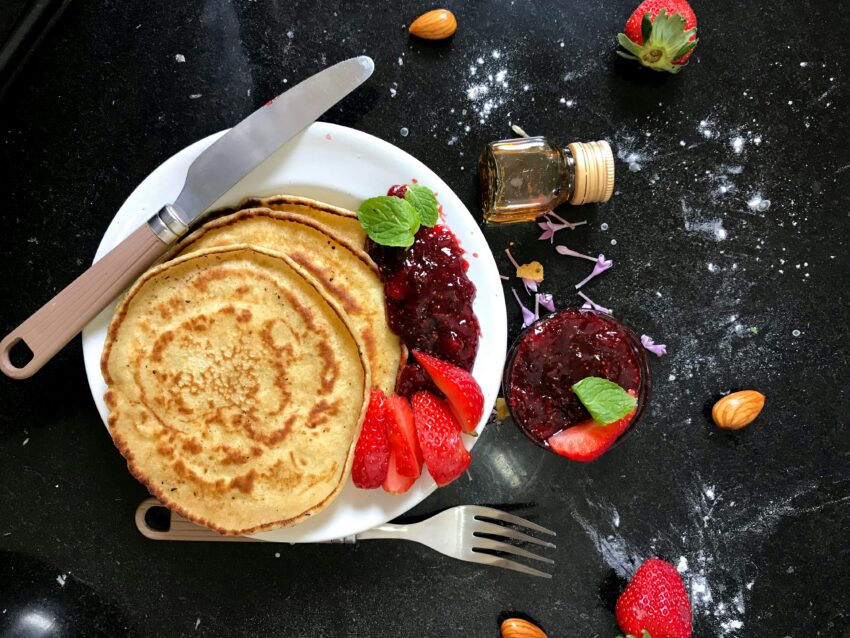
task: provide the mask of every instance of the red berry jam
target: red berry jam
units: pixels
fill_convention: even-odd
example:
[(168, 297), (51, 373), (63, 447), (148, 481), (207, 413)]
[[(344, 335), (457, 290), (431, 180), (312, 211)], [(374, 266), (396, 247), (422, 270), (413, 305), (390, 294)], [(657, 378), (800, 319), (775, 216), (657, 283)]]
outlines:
[(638, 404), (632, 423), (637, 420), (648, 397), (649, 371), (645, 351), (631, 329), (606, 314), (590, 310), (568, 309), (550, 315), (535, 323), (519, 336), (510, 353), (504, 377), (504, 394), (514, 420), (524, 433), (536, 443), (545, 447), (548, 439), (557, 432), (592, 418), (572, 390), (572, 385), (589, 376), (604, 377), (637, 394)]
[(399, 185), (395, 185), (391, 186), (387, 193), (388, 196), (392, 196), (397, 197), (403, 199), (408, 188), (406, 184)]
[[(479, 324), (472, 307), (476, 292), (475, 286), (466, 275), (469, 265), (455, 236), (446, 226), (438, 225), (432, 228), (422, 227), (416, 235), (413, 245), (407, 250), (382, 246), (367, 241), (367, 250), (379, 267), (384, 284), (389, 325), (409, 349), (417, 349), (470, 371), (476, 358), (479, 339)], [(400, 394), (408, 396), (421, 389), (437, 391), (424, 371), (411, 356), (401, 372), (396, 390)]]

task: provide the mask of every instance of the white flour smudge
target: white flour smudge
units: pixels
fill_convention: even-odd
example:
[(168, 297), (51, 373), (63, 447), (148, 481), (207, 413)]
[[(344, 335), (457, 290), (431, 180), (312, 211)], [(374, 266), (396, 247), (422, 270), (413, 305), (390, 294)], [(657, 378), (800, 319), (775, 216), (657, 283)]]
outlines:
[(759, 212), (767, 211), (771, 207), (771, 202), (769, 199), (765, 199), (760, 193), (756, 193), (751, 196), (747, 203), (747, 206), (750, 211)]
[(511, 74), (505, 57), (500, 50), (492, 50), (487, 54), (478, 56), (469, 64), (468, 71), (469, 79), (465, 89), (466, 96), (470, 103), (470, 110), (477, 118), (479, 123), (484, 124), (492, 113), (505, 105), (510, 96), (510, 86)]
[(623, 537), (616, 533), (606, 534), (596, 528), (584, 517), (574, 511), (573, 516), (593, 543), (600, 556), (607, 566), (613, 570), (619, 577), (629, 579), (644, 559), (627, 545)]
[(733, 138), (730, 142), (733, 150), (736, 154), (741, 154), (744, 148), (745, 142), (744, 138), (739, 135)]
[(684, 228), (686, 232), (691, 232), (700, 233), (717, 241), (727, 240), (728, 232), (721, 219), (703, 219), (699, 212), (691, 206), (684, 199), (680, 203), (682, 212)]
[(709, 120), (705, 119), (700, 121), (697, 127), (698, 132), (706, 139), (710, 139), (716, 136), (716, 132), (713, 123)]

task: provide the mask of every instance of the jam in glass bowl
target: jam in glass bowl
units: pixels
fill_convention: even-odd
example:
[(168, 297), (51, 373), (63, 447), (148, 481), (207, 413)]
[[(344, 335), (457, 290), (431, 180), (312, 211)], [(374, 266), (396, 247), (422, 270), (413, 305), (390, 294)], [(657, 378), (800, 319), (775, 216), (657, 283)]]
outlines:
[(574, 384), (586, 377), (603, 377), (617, 384), (638, 398), (636, 408), (628, 423), (617, 437), (617, 442), (636, 424), (649, 398), (651, 381), (646, 352), (638, 338), (631, 329), (608, 314), (588, 309), (564, 309), (549, 315), (533, 323), (521, 333), (509, 351), (503, 379), (503, 392), (510, 413), (520, 430), (538, 446), (554, 451), (549, 443), (550, 438), (562, 431), (588, 422), (592, 417), (572, 390)]

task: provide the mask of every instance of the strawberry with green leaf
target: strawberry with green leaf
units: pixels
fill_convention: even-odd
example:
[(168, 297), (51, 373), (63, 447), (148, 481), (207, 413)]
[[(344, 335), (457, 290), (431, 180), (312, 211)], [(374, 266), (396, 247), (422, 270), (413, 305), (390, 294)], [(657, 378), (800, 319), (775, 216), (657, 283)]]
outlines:
[(618, 41), (625, 51), (616, 52), (624, 58), (636, 60), (643, 65), (657, 71), (665, 71), (677, 74), (687, 62), (697, 44), (697, 20), (693, 10), (686, 0), (644, 0), (632, 14), (625, 25), (624, 33), (618, 34)]

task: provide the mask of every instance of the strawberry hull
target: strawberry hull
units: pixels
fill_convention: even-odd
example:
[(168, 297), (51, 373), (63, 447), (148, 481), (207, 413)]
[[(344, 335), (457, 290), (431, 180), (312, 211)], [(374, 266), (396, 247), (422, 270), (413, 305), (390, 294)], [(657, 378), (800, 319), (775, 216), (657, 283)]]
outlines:
[(622, 57), (637, 61), (644, 66), (654, 70), (677, 73), (684, 67), (697, 45), (697, 21), (695, 13), (686, 0), (646, 0), (640, 4), (627, 21), (623, 33), (619, 34), (618, 41), (624, 50), (616, 52)]

